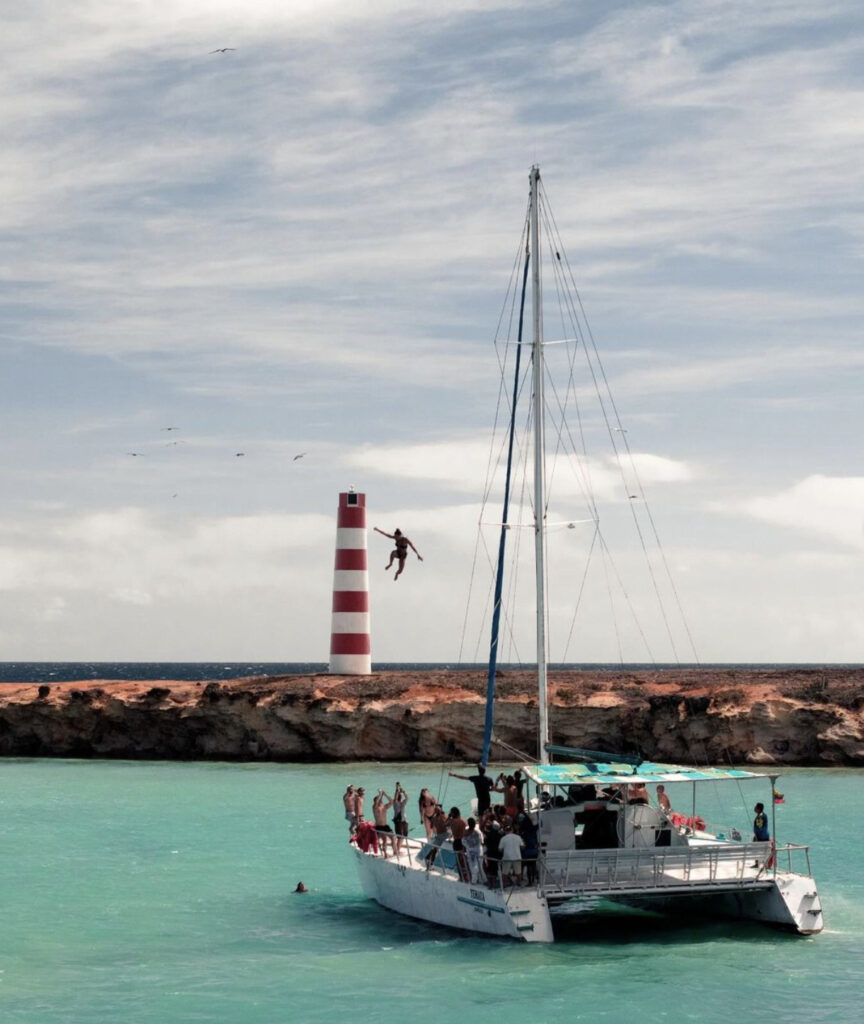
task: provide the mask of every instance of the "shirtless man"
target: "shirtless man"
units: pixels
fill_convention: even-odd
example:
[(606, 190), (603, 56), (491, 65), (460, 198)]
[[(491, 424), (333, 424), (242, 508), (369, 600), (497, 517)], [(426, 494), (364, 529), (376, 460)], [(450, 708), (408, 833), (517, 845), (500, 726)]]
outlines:
[(354, 824), (355, 830), (364, 820), (363, 815), (364, 807), (365, 791), (363, 787), (359, 787), (354, 794), (354, 811), (355, 819)]
[(394, 559), (398, 561), (398, 568), (394, 578), (395, 582), (404, 570), (407, 557), (408, 548), (414, 551), (419, 561), (423, 561), (422, 557), (407, 536), (403, 535), (398, 527), (392, 535), (376, 527), (373, 529), (386, 537), (393, 539), (395, 547), (391, 553), (389, 563), (385, 566), (385, 570), (389, 570), (393, 563)]
[(356, 800), (354, 786), (349, 784), (343, 797), (345, 813), (345, 818), (349, 824), (349, 834), (354, 834), (356, 830), (355, 802)]
[(395, 854), (395, 841), (392, 830), (387, 821), (387, 812), (394, 802), (381, 788), (373, 801), (373, 815), (376, 831), (382, 844), (382, 851), (385, 858), (387, 857), (387, 844), (389, 839), (392, 852)]
[(644, 783), (636, 783), (629, 786), (627, 792), (628, 800), (628, 804), (648, 804), (649, 802), (647, 790)]
[(452, 839), (452, 848), (456, 853), (460, 877), (462, 881), (469, 881), (469, 875), (465, 847), (463, 841), (468, 829), (467, 823), (461, 816), (459, 808), (454, 806), (450, 811), (447, 821)]
[(658, 784), (656, 790), (657, 802), (661, 810), (665, 812), (671, 811), (671, 804), (668, 796), (665, 791), (665, 787), (661, 784)]
[(426, 865), (427, 871), (432, 866), (435, 860), (438, 849), (443, 845), (447, 838), (449, 826), (449, 819), (444, 813), (443, 809), (437, 804), (431, 816), (430, 821), (433, 833), (431, 841), (431, 848), (427, 854), (426, 859)]

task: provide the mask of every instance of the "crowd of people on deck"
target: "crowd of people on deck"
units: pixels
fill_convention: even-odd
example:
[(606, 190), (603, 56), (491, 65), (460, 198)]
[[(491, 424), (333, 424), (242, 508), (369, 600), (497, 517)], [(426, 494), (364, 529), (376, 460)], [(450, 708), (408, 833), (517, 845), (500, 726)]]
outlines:
[[(451, 840), (458, 873), (463, 881), (494, 887), (532, 885), (536, 882), (539, 847), (537, 826), (526, 809), (524, 793), (526, 780), (519, 769), (508, 775), (501, 773), (493, 780), (479, 764), (476, 774), (470, 776), (449, 772), (450, 777), (472, 782), (477, 798), (477, 816), (464, 819), (458, 806), (453, 806), (447, 811), (429, 789), (423, 788), (419, 794), (417, 808), (426, 839), (425, 858), (427, 870), (434, 865), (439, 852), (447, 840)], [(364, 818), (365, 788), (348, 785), (343, 800), (351, 838), (362, 849), (398, 857), (406, 846), (409, 829), (407, 817), (408, 794), (397, 780), (392, 797), (380, 788), (372, 801), (372, 821)], [(541, 807), (563, 806), (597, 798), (630, 804), (649, 804), (649, 794), (643, 782), (601, 791), (592, 786), (571, 786), (566, 799), (541, 793)], [(656, 786), (656, 803), (673, 825), (705, 828), (703, 819), (674, 814), (664, 785)], [(767, 841), (769, 837), (763, 805), (757, 804), (754, 825), (754, 841)], [(502, 794), (503, 802), (492, 805), (492, 793)], [(733, 829), (733, 839), (741, 838)], [(388, 820), (388, 812), (392, 817), (392, 827)]]
[[(425, 857), (427, 869), (433, 866), (440, 850), (450, 839), (461, 880), (479, 884), (518, 886), (535, 884), (538, 849), (537, 826), (526, 811), (524, 798), (525, 778), (519, 770), (510, 775), (499, 774), (494, 780), (487, 776), (483, 767), (478, 765), (477, 774), (469, 777), (449, 773), (455, 778), (466, 778), (473, 783), (477, 797), (477, 816), (464, 819), (458, 806), (451, 806), (448, 811), (428, 789), (422, 789), (418, 798), (418, 814), (424, 830), (427, 844)], [(392, 798), (384, 789), (379, 790), (372, 802), (372, 822), (364, 817), (365, 791), (362, 787), (348, 786), (342, 799), (351, 837), (362, 849), (380, 850), (384, 857), (401, 855), (408, 833), (407, 808), (408, 794), (397, 780)], [(491, 793), (500, 793), (504, 801), (492, 806)], [(392, 812), (392, 827), (388, 820), (388, 812)]]

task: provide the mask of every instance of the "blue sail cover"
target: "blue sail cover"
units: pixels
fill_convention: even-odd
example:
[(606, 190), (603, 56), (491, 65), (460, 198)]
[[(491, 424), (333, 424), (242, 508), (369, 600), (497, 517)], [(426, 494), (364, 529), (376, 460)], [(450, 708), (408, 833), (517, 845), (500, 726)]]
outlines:
[(645, 762), (635, 765), (611, 762), (599, 763), (536, 764), (523, 766), (522, 771), (533, 782), (542, 786), (564, 786), (572, 784), (620, 785), (708, 781), (775, 777), (765, 774), (730, 768), (701, 768)]

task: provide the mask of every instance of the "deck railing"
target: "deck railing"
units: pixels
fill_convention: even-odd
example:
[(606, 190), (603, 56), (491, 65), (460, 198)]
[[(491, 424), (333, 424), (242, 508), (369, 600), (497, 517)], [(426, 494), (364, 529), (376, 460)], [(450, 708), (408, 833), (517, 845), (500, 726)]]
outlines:
[[(719, 889), (744, 885), (763, 886), (779, 871), (810, 875), (809, 849), (805, 846), (791, 845), (776, 847), (771, 842), (704, 844), (682, 847), (658, 847), (541, 852), (536, 863), (537, 886), (548, 896), (653, 889), (669, 891), (699, 888)], [(434, 850), (430, 841), (396, 836), (392, 833), (377, 832), (378, 849), (368, 851), (406, 864), (427, 862), (429, 871), (466, 880), (467, 853), (461, 871), (456, 853), (449, 848)], [(494, 872), (479, 883), (502, 889), (500, 872)]]
[[(469, 864), (467, 851), (463, 851), (463, 859), (461, 869), (458, 855), (449, 845), (444, 848), (435, 848), (430, 840), (400, 837), (390, 832), (376, 831), (377, 850), (371, 849), (366, 852), (382, 857), (386, 857), (407, 865), (411, 863), (428, 866), (428, 870), (437, 874), (446, 875), (464, 881), (468, 881)], [(481, 870), (481, 879), (475, 883), (490, 888), (501, 889), (500, 871), (487, 875), (485, 870)], [(501, 863), (481, 854), (481, 864), (487, 865)]]
[(547, 895), (653, 889), (673, 890), (678, 889), (738, 887), (742, 885), (761, 886), (779, 871), (793, 871), (795, 863), (803, 860), (806, 874), (810, 874), (808, 847), (786, 846), (775, 850), (771, 843), (757, 843), (626, 849), (557, 851), (541, 855), (538, 867), (541, 888)]

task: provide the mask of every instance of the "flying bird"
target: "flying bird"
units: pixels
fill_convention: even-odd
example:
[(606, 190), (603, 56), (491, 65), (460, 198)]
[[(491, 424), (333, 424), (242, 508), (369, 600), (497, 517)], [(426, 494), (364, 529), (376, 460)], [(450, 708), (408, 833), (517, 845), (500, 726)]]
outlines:
[(293, 457), (292, 461), (296, 461), (304, 457), (307, 453), (299, 453)]
[(235, 455), (236, 457), (240, 457), (245, 456), (245, 452), (236, 452)]
[(132, 451), (134, 452), (127, 452), (126, 454), (133, 457), (143, 456), (143, 453), (136, 452)]
[(218, 48), (210, 52), (211, 54), (220, 53), (234, 52), (236, 48), (227, 47), (222, 48)]
[(173, 431), (178, 429), (180, 429), (175, 426), (165, 426), (167, 427), (159, 428), (163, 431)]

